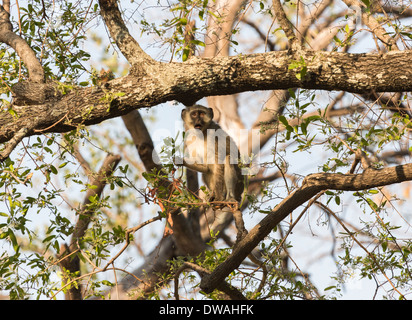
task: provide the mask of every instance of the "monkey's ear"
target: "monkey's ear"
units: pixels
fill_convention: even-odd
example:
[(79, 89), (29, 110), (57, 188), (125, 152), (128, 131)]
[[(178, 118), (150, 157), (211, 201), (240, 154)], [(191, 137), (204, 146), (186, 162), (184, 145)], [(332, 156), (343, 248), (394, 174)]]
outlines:
[(181, 113), (181, 117), (184, 121), (184, 117), (187, 110), (186, 109), (185, 107), (184, 109), (182, 109)]
[(208, 113), (209, 113), (211, 119), (213, 119), (214, 115), (213, 109), (211, 108), (206, 108), (208, 109)]

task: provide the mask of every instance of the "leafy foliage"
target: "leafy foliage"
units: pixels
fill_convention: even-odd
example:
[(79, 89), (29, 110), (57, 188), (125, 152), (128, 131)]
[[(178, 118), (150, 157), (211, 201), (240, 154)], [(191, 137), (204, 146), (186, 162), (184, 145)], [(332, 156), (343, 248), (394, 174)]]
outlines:
[[(165, 237), (164, 225), (171, 226), (170, 213), (175, 209), (203, 208), (206, 204), (189, 190), (183, 173), (172, 161), (178, 149), (177, 136), (165, 138), (160, 155), (163, 170), (147, 172), (136, 158), (135, 145), (120, 120), (116, 119), (99, 125), (88, 127), (80, 126), (65, 134), (44, 133), (24, 140), (8, 159), (0, 163), (0, 290), (12, 299), (58, 299), (73, 288), (84, 287), (84, 297), (107, 297), (107, 290), (118, 287), (120, 274), (127, 275), (149, 254), (154, 242)], [(350, 193), (328, 190), (277, 226), (270, 235), (260, 243), (259, 252), (266, 270), (248, 261), (232, 272), (226, 280), (250, 299), (316, 299), (339, 298), (352, 278), (371, 279), (376, 283), (375, 296), (390, 298), (406, 298), (411, 292), (411, 264), (410, 211), (405, 202), (410, 199), (410, 182), (398, 187), (384, 187)], [(244, 214), (245, 220), (253, 226), (293, 191), (308, 172), (343, 173), (360, 173), (369, 169), (379, 169), (391, 163), (401, 164), (409, 161), (411, 120), (409, 114), (410, 93), (400, 93), (395, 106), (390, 99), (383, 102), (383, 94), (373, 100), (357, 95), (316, 92), (311, 90), (289, 89), (287, 101), (277, 110), (270, 109), (270, 99), (264, 102), (257, 96), (243, 99), (248, 112), (266, 110), (273, 113), (273, 120), (260, 124), (261, 133), (276, 132), (259, 166), (279, 173), (274, 181), (265, 181), (244, 197), (249, 206)], [(33, 0), (17, 8), (20, 15), (12, 15), (14, 27), (33, 49), (44, 67), (47, 78), (59, 81), (63, 93), (80, 86), (100, 86), (97, 68), (89, 60), (116, 61), (109, 66), (119, 76), (126, 73), (110, 45), (96, 59), (87, 48), (93, 38), (101, 49), (100, 37), (87, 31), (99, 25), (99, 6), (92, 1), (82, 2)], [(227, 15), (218, 15), (211, 1), (182, 1), (169, 3), (157, 2), (154, 9), (166, 14), (160, 19), (152, 19), (150, 6), (144, 9), (127, 4), (123, 14), (138, 22), (141, 36), (150, 36), (149, 48), (167, 48), (166, 60), (187, 60), (193, 47), (202, 50), (217, 31), (207, 29), (211, 20), (222, 27)], [(218, 234), (210, 229), (209, 250), (192, 257), (179, 256), (169, 261), (169, 272), (162, 273), (155, 288), (148, 297), (153, 299), (174, 298), (174, 275), (187, 261), (211, 272), (234, 251), (224, 240), (231, 237), (230, 229)], [(298, 252), (317, 259), (308, 247), (301, 248), (294, 234), (322, 238), (320, 246), (328, 243), (328, 254), (337, 266), (336, 273), (328, 278), (329, 284), (320, 288), (305, 268), (310, 265), (296, 258)], [(273, 28), (273, 13), (267, 1), (255, 1), (241, 7), (236, 17), (261, 35), (262, 31), (250, 20), (259, 17), (267, 37), (255, 46), (260, 49), (270, 47), (283, 49), (286, 41), (278, 36), (281, 28)], [(17, 113), (10, 109), (11, 86), (27, 77), (26, 69), (14, 51), (1, 44), (0, 67), (3, 71), (0, 82), (1, 112)], [(199, 276), (188, 268), (180, 276), (180, 294), (189, 298), (222, 299), (222, 293), (216, 290), (209, 295), (199, 290)], [(88, 229), (69, 256), (80, 260), (81, 269), (75, 272), (61, 265), (61, 259), (77, 227), (76, 222), (84, 218), (89, 213)], [(361, 41), (349, 20), (354, 16), (346, 15), (331, 45), (334, 50), (345, 50)], [(121, 154), (123, 159), (112, 175), (103, 179), (107, 186), (101, 195), (87, 193), (97, 189), (93, 182), (107, 154)], [(251, 32), (239, 22), (223, 37), (237, 52), (249, 47)], [(311, 81), (307, 62), (301, 57), (290, 61), (289, 67), (299, 81)], [(395, 19), (390, 21), (390, 37), (400, 37), (407, 45), (412, 39), (409, 28)], [(124, 93), (106, 91), (103, 100), (109, 106)], [(296, 5), (286, 0), (285, 11), (297, 18)], [(193, 36), (188, 42), (185, 32), (187, 24), (195, 19), (196, 24), (192, 30)], [(324, 9), (329, 18), (339, 14), (338, 8), (331, 6)], [(363, 1), (368, 12), (372, 10), (370, 1)], [(311, 37), (320, 32), (314, 23)], [(145, 114), (147, 124), (155, 116)], [(132, 226), (142, 226), (136, 234)], [(249, 184), (260, 177), (250, 177)], [(153, 229), (143, 228), (148, 222)]]

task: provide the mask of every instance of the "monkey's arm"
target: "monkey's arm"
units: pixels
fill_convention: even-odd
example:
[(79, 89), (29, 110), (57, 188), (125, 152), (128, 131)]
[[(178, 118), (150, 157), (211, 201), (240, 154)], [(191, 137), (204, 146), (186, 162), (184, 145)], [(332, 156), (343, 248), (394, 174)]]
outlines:
[(175, 157), (175, 162), (174, 160), (175, 165), (180, 166), (184, 166), (192, 170), (197, 171), (203, 173), (208, 173), (209, 171), (209, 170), (208, 166), (204, 164), (194, 163), (188, 163), (186, 160), (179, 157)]
[(209, 169), (207, 165), (201, 164), (196, 163), (190, 164), (184, 161), (183, 165), (188, 168), (192, 170), (197, 171), (203, 173), (208, 173), (209, 171)]

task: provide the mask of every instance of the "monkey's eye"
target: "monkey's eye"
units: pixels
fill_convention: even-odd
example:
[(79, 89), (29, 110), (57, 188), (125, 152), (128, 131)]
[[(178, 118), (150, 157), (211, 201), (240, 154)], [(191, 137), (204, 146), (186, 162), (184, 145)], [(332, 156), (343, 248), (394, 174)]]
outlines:
[(202, 119), (205, 115), (205, 113), (203, 112), (199, 112), (200, 119), (201, 117)]

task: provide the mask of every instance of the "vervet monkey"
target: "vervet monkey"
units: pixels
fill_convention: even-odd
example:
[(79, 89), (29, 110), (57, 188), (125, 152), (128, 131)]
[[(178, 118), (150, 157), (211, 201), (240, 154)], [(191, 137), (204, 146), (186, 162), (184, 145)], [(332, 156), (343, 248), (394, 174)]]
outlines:
[[(209, 201), (215, 201), (240, 202), (242, 193), (244, 189), (244, 181), (238, 163), (240, 156), (239, 150), (233, 140), (217, 123), (213, 121), (213, 109), (198, 105), (193, 105), (182, 110), (181, 116), (184, 123), (185, 131), (184, 145), (185, 149), (184, 158), (178, 161), (188, 168), (202, 173), (203, 179), (210, 192), (210, 196)], [(236, 227), (238, 232), (235, 246), (247, 233), (244, 224), (241, 211), (237, 207), (233, 212)], [(263, 273), (263, 280), (266, 279), (267, 271), (265, 265), (251, 253), (248, 256), (253, 262), (262, 267)]]
[(210, 192), (210, 196), (209, 200), (216, 201), (235, 201), (240, 202), (242, 193), (244, 188), (243, 178), (238, 164), (239, 158), (239, 151), (234, 141), (217, 123), (213, 121), (213, 109), (198, 105), (193, 105), (182, 110), (181, 116), (184, 123), (185, 131), (185, 152), (182, 164), (188, 168), (202, 173), (203, 179)]

